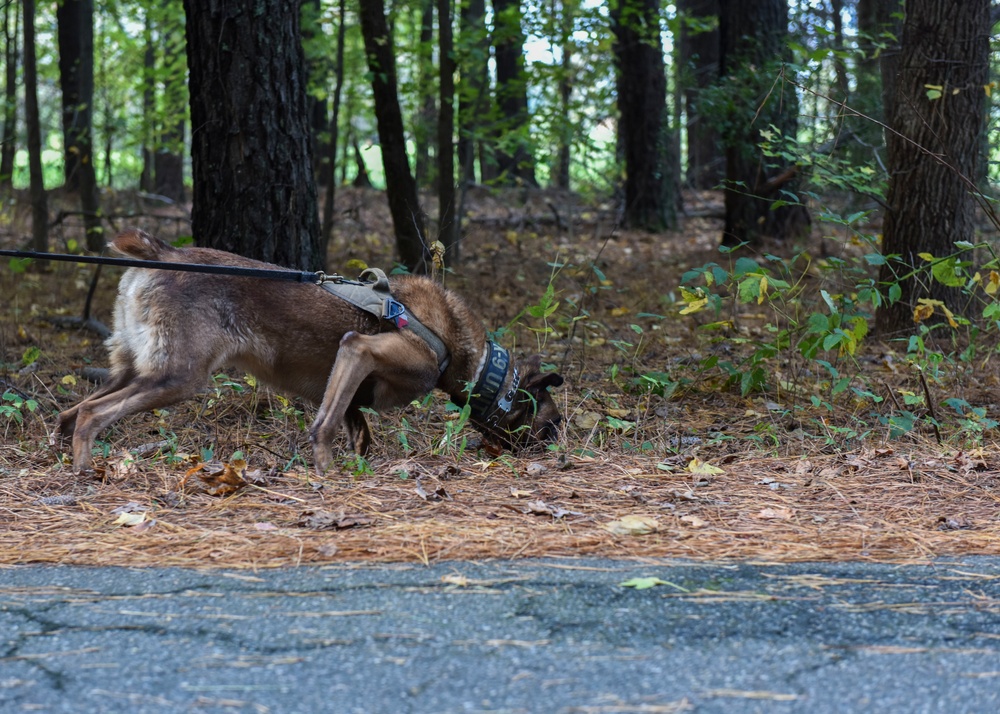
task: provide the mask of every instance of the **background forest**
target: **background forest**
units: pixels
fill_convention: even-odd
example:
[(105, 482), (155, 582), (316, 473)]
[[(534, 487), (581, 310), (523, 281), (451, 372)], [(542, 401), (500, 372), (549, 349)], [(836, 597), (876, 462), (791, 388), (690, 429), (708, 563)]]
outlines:
[[(365, 486), (349, 512), (317, 526), (295, 504), (312, 499), (306, 462), (309, 409), (238, 374), (219, 374), (203, 401), (123, 422), (99, 442), (106, 486), (163, 490), (158, 502), (176, 509), (177, 471), (191, 459), (257, 465), (268, 477), (237, 476), (238, 487), (286, 488), (288, 511), (274, 518), (301, 529), (375, 527), (340, 547), (344, 558), (411, 542), (413, 532), (380, 530), (378, 516), (428, 526), (461, 490), (472, 513), (493, 520), (496, 499), (511, 500), (510, 513), (479, 535), (435, 531), (433, 553), (454, 558), (460, 543), (493, 554), (556, 552), (548, 548), (619, 547), (621, 534), (580, 524), (637, 514), (671, 554), (682, 532), (687, 555), (755, 556), (780, 530), (790, 558), (819, 557), (817, 543), (836, 543), (840, 554), (996, 549), (992, 468), (983, 453), (998, 429), (996, 359), (1000, 318), (995, 191), (1000, 174), (996, 25), (1000, 9), (988, 0), (681, 1), (355, 0), (158, 1), (1, 0), (4, 98), (0, 150), (0, 248), (99, 253), (114, 232), (133, 224), (179, 244), (194, 242), (297, 268), (354, 274), (367, 265), (434, 274), (468, 298), (496, 338), (522, 351), (538, 351), (568, 379), (559, 399), (566, 418), (563, 438), (543, 456), (484, 456), (456, 409), (428, 400), (383, 419), (376, 460), (343, 457), (340, 486)], [(0, 269), (0, 476), (18, 473), (17, 499), (52, 490), (76, 492), (62, 452), (46, 438), (52, 416), (90, 391), (89, 369), (107, 364), (103, 345), (117, 274), (89, 266), (13, 259)], [(859, 513), (836, 510), (901, 472), (912, 484), (931, 474), (961, 474), (935, 483), (938, 501), (958, 504), (944, 522), (921, 495), (891, 491), (881, 508), (906, 514), (905, 523), (855, 538)], [(514, 517), (553, 522), (526, 550), (503, 527)], [(978, 528), (974, 547), (948, 538)]]

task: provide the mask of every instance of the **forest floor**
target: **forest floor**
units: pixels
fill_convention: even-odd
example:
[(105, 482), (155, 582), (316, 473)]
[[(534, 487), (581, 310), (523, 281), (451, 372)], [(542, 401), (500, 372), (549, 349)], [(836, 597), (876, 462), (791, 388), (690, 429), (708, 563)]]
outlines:
[[(46, 272), (0, 269), (0, 454), (0, 563), (256, 568), (352, 561), (417, 561), (554, 556), (726, 559), (778, 562), (835, 560), (916, 561), (957, 554), (1000, 554), (1000, 466), (996, 429), (978, 428), (968, 419), (943, 420), (939, 435), (922, 423), (905, 434), (894, 434), (888, 421), (907, 395), (930, 394), (932, 403), (958, 396), (997, 419), (997, 378), (985, 351), (977, 364), (948, 357), (926, 389), (906, 360), (904, 344), (866, 342), (855, 359), (838, 362), (864, 389), (883, 394), (881, 403), (830, 396), (830, 380), (790, 349), (768, 360), (769, 391), (743, 396), (706, 365), (713, 354), (738, 363), (744, 340), (766, 339), (776, 315), (755, 301), (732, 312), (733, 330), (725, 335), (703, 329), (713, 315), (681, 315), (680, 282), (683, 271), (717, 260), (722, 196), (709, 192), (687, 195), (688, 215), (677, 232), (655, 235), (613, 229), (613, 209), (552, 192), (476, 192), (470, 198), (461, 261), (445, 281), (470, 302), (488, 328), (509, 327), (501, 341), (518, 352), (540, 352), (567, 380), (555, 393), (565, 418), (560, 441), (543, 453), (487, 455), (469, 428), (466, 441), (443, 439), (449, 414), (440, 396), (370, 420), (375, 441), (368, 462), (346, 456), (322, 478), (312, 472), (306, 430), (313, 408), (256, 386), (234, 371), (216, 378), (201, 398), (122, 421), (101, 438), (95, 478), (74, 477), (63, 451), (48, 442), (55, 415), (93, 390), (79, 370), (107, 366), (106, 350), (95, 332), (59, 324), (81, 314), (94, 267), (55, 262)], [(339, 222), (327, 270), (353, 276), (359, 263), (391, 267), (391, 227), (382, 193), (348, 188), (337, 197)], [(183, 210), (153, 207), (134, 195), (120, 194), (109, 212), (115, 229), (135, 224), (168, 240), (191, 231)], [(770, 246), (771, 252), (838, 258), (858, 249), (847, 237), (821, 224), (804, 244)], [(118, 271), (105, 268), (93, 299), (93, 317), (109, 326)], [(27, 204), (10, 206), (0, 247), (24, 247)], [(65, 216), (52, 229), (53, 250), (63, 252), (83, 231)], [(830, 277), (807, 268), (801, 277), (817, 296)], [(543, 320), (546, 289), (551, 284), (558, 306)], [(29, 397), (39, 403), (35, 412), (18, 403)]]

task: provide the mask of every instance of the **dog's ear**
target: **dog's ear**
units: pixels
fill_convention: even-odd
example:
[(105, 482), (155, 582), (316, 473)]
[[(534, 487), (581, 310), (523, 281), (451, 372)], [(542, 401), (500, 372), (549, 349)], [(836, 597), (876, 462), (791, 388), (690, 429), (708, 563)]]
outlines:
[(520, 365), (522, 369), (521, 388), (536, 396), (547, 388), (561, 386), (564, 382), (563, 377), (555, 372), (541, 373), (541, 355), (532, 355), (524, 360)]

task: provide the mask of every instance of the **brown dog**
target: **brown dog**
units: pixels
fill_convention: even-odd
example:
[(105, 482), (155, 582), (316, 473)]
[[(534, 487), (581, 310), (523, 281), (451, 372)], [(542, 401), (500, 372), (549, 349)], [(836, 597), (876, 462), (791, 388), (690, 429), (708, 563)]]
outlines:
[[(509, 447), (554, 438), (561, 416), (547, 388), (564, 382), (557, 373), (542, 374), (537, 354), (513, 366), (504, 349), (488, 341), (482, 324), (456, 294), (421, 276), (400, 276), (390, 279), (392, 296), (433, 335), (424, 339), (414, 330), (374, 316), (314, 284), (131, 267), (122, 277), (115, 307), (113, 335), (108, 340), (112, 368), (108, 382), (88, 398), (59, 415), (56, 434), (72, 440), (74, 470), (90, 470), (94, 440), (101, 431), (126, 415), (166, 406), (194, 396), (219, 369), (230, 365), (250, 373), (278, 390), (293, 393), (320, 405), (310, 433), (317, 470), (324, 473), (333, 458), (332, 441), (343, 422), (355, 449), (363, 455), (370, 446), (370, 433), (361, 407), (369, 407), (379, 411), (407, 404), (439, 387), (458, 405), (470, 404), (475, 427)], [(276, 269), (271, 265), (209, 248), (177, 248), (135, 229), (118, 235), (109, 246), (127, 257), (150, 260)], [(442, 361), (434, 351), (434, 344), (448, 353)]]

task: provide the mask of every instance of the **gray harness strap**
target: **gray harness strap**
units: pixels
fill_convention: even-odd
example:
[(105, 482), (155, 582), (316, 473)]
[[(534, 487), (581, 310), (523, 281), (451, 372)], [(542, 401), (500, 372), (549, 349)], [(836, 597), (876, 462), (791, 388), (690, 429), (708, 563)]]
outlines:
[(362, 272), (358, 281), (349, 280), (339, 276), (322, 276), (320, 286), (332, 294), (380, 318), (391, 322), (399, 329), (405, 328), (411, 330), (429, 346), (437, 357), (439, 372), (443, 374), (451, 358), (443, 342), (437, 335), (409, 313), (404, 305), (393, 298), (387, 277), (383, 271), (377, 268), (368, 268)]

